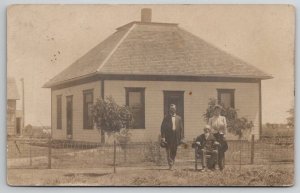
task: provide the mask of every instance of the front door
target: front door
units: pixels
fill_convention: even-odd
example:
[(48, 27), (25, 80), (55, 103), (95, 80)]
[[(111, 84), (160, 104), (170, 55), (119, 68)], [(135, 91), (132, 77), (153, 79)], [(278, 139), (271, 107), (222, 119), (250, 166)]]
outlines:
[(72, 139), (73, 131), (72, 125), (73, 117), (73, 96), (67, 96), (66, 99), (66, 116), (67, 128), (67, 132), (66, 130), (67, 137), (68, 139)]
[(184, 91), (164, 91), (164, 115), (165, 115), (169, 113), (169, 108), (171, 104), (175, 104), (176, 106), (177, 113), (182, 119), (183, 125), (184, 123)]

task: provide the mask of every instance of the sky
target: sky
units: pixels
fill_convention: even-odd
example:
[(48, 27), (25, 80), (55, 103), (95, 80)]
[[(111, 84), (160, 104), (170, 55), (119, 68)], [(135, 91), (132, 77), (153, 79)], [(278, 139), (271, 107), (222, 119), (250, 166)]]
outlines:
[[(21, 95), (21, 78), (24, 77), (25, 89), (25, 124), (40, 125), (50, 125), (51, 115), (51, 95), (50, 89), (42, 88), (45, 83), (114, 32), (116, 28), (132, 21), (140, 21), (140, 8), (152, 8), (152, 22), (178, 23), (181, 27), (221, 49), (272, 75), (273, 79), (262, 81), (262, 123), (285, 123), (288, 115), (287, 110), (294, 106), (294, 53), (295, 21), (294, 8), (287, 5), (174, 5), (58, 5), (18, 5), (9, 7), (7, 14), (7, 75), (15, 78)], [(18, 101), (17, 108), (22, 109), (22, 101)]]

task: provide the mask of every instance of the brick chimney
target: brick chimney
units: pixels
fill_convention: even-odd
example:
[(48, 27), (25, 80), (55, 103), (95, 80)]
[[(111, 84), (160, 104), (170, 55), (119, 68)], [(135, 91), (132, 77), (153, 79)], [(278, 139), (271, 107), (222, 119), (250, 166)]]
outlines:
[(152, 14), (152, 10), (149, 8), (144, 8), (142, 9), (141, 10), (141, 22), (151, 22)]

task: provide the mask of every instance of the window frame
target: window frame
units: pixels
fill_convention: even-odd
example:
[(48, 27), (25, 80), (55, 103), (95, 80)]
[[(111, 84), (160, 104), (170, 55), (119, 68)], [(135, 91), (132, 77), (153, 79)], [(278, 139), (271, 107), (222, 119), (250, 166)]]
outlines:
[(231, 98), (230, 104), (230, 108), (235, 108), (235, 89), (217, 89), (218, 95), (218, 103), (221, 104), (221, 95), (224, 93), (229, 93)]
[(89, 89), (87, 90), (83, 90), (83, 129), (86, 130), (93, 130), (94, 128), (94, 122), (93, 120), (91, 125), (88, 125), (88, 103), (86, 101), (86, 95), (91, 94), (92, 96), (92, 102), (88, 102), (94, 104), (94, 89)]
[(130, 107), (129, 104), (129, 93), (132, 92), (140, 92), (141, 94), (142, 111), (143, 114), (142, 119), (142, 123), (141, 127), (132, 127), (129, 129), (145, 129), (145, 87), (125, 87), (125, 91), (126, 95), (125, 93), (126, 101), (126, 106)]
[[(56, 95), (56, 129), (61, 130), (62, 130), (62, 120), (63, 116), (62, 107), (62, 95)], [(60, 101), (60, 106), (58, 103), (59, 99)], [(58, 110), (59, 111), (60, 108), (60, 114), (59, 114)]]

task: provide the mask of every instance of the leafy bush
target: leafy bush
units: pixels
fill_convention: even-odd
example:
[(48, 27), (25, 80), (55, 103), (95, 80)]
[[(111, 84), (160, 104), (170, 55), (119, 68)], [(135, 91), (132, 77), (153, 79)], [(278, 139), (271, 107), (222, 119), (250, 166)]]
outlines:
[(110, 96), (108, 97), (107, 97), (103, 100), (102, 98), (98, 98), (96, 102), (93, 107), (93, 115), (94, 121), (97, 127), (97, 129), (102, 130), (107, 133), (110, 134), (114, 134), (119, 132), (123, 128), (128, 128), (132, 120), (132, 114), (128, 106), (121, 106), (117, 104), (111, 96)]
[[(229, 107), (228, 108), (224, 107), (224, 104), (220, 103), (222, 104), (220, 104), (223, 108), (221, 112), (221, 115), (226, 117), (228, 132), (232, 133), (240, 138), (242, 137), (244, 132), (248, 130), (251, 130), (253, 126), (254, 126), (252, 121), (248, 121), (247, 118), (244, 117), (238, 118), (237, 109)], [(217, 99), (213, 98), (210, 98), (208, 103), (208, 107), (203, 115), (203, 117), (208, 123), (209, 118), (210, 118), (213, 116), (214, 112), (214, 106), (218, 104), (218, 103)]]
[(228, 130), (229, 132), (234, 134), (238, 136), (239, 136), (240, 139), (243, 135), (243, 131), (244, 132), (248, 130), (251, 130), (253, 127), (254, 126), (252, 121), (248, 121), (245, 117), (240, 117), (242, 118), (237, 118), (233, 120), (231, 120), (228, 124)]

